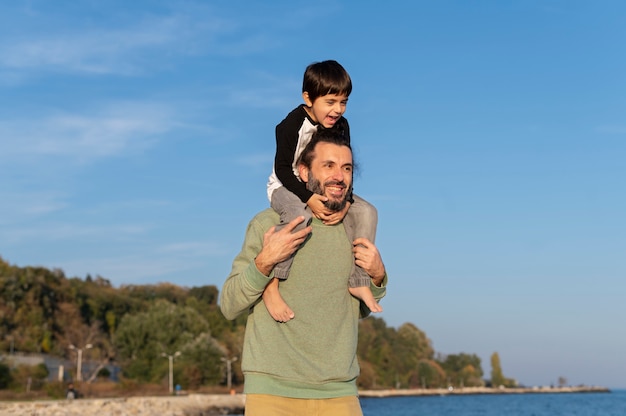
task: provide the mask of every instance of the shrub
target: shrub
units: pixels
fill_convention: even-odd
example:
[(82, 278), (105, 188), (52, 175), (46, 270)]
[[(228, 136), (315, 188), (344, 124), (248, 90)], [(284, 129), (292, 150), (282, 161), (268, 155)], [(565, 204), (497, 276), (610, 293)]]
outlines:
[(9, 387), (9, 386), (12, 382), (12, 378), (11, 371), (9, 367), (3, 363), (0, 363), (0, 389), (5, 389)]

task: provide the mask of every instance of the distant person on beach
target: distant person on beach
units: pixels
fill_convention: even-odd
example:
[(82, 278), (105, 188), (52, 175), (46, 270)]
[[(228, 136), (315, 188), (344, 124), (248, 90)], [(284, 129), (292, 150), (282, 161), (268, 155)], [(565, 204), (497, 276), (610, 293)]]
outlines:
[(73, 383), (70, 383), (68, 386), (67, 390), (66, 395), (67, 400), (73, 400), (77, 398), (77, 394), (75, 389)]
[[(267, 191), (271, 206), (280, 216), (279, 229), (301, 215), (306, 219), (294, 230), (299, 230), (309, 225), (312, 215), (328, 225), (339, 224), (342, 220), (349, 239), (353, 243), (358, 238), (366, 238), (374, 243), (377, 224), (377, 212), (374, 206), (356, 195), (349, 194), (347, 204), (339, 212), (328, 207), (328, 198), (310, 191), (299, 175), (297, 162), (301, 152), (310, 140), (313, 133), (319, 129), (334, 129), (350, 143), (350, 134), (348, 121), (343, 117), (352, 88), (351, 78), (345, 69), (336, 61), (330, 60), (311, 64), (306, 68), (303, 79), (302, 95), (304, 102), (289, 113), (285, 119), (276, 127), (276, 152), (273, 170), (269, 178)], [(284, 300), (279, 291), (279, 282), (288, 278), (293, 259), (293, 255), (274, 267), (273, 274), (274, 278), (267, 287), (263, 295), (265, 305), (274, 319), (280, 322), (286, 322), (295, 317), (294, 312)], [(370, 277), (356, 261), (350, 276), (348, 287), (351, 294), (364, 301), (372, 312), (381, 312), (382, 308), (375, 299), (369, 288)]]
[[(233, 261), (232, 270), (221, 291), (220, 306), (225, 317), (232, 320), (243, 313), (248, 312), (242, 358), (246, 399), (245, 416), (291, 415), (306, 416), (362, 416), (356, 382), (360, 370), (357, 358), (358, 328), (359, 318), (369, 315), (370, 309), (345, 289), (355, 260), (369, 276), (369, 288), (377, 301), (386, 294), (387, 274), (377, 247), (367, 238), (357, 238), (353, 247), (341, 224), (326, 224), (315, 216), (310, 224), (299, 230), (294, 229), (305, 220), (301, 215), (277, 231), (280, 216), (273, 209), (266, 209), (255, 216), (249, 223), (242, 249)], [(319, 129), (304, 149), (298, 164), (299, 174), (309, 190), (327, 199), (333, 211), (340, 212), (351, 195), (353, 162), (350, 144), (336, 129)], [(281, 293), (298, 317), (282, 324), (271, 316), (261, 299), (275, 267), (294, 254), (289, 278), (280, 284)]]

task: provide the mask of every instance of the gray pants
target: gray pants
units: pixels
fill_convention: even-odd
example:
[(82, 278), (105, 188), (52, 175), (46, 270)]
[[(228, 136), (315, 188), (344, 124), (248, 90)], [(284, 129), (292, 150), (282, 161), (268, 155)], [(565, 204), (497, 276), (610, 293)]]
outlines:
[[(357, 195), (353, 195), (354, 200), (343, 220), (344, 227), (350, 242), (359, 237), (367, 238), (374, 244), (377, 225), (377, 211), (375, 207)], [(271, 206), (280, 216), (280, 224), (275, 228), (278, 230), (298, 216), (302, 216), (306, 219), (296, 227), (294, 231), (303, 229), (310, 223), (312, 214), (309, 208), (299, 198), (284, 187), (280, 187), (272, 193)], [(355, 287), (370, 286), (370, 276), (361, 268), (354, 264), (349, 281), (349, 287)], [(274, 276), (282, 280), (287, 279), (293, 259), (292, 256), (274, 267)]]

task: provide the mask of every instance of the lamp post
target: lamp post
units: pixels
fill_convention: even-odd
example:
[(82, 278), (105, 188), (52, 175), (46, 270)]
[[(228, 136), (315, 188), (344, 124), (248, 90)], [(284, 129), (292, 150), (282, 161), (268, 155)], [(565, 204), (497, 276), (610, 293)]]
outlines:
[(69, 348), (77, 351), (77, 370), (76, 379), (78, 382), (82, 381), (82, 354), (84, 349), (89, 349), (93, 347), (93, 345), (91, 344), (87, 344), (82, 348), (78, 348), (76, 347), (72, 344), (70, 344)]
[(169, 359), (169, 390), (170, 394), (173, 394), (173, 362), (174, 358), (181, 355), (181, 351), (177, 351), (172, 355), (167, 354), (162, 352), (161, 356), (166, 357)]
[(231, 389), (232, 383), (232, 362), (236, 361), (238, 357), (234, 357), (231, 359), (223, 358), (222, 356), (221, 361), (225, 362), (227, 367), (227, 388), (230, 392)]

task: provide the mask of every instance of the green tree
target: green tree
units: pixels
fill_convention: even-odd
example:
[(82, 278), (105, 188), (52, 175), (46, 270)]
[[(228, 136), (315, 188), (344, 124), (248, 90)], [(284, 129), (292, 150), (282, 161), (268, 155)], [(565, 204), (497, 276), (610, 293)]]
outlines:
[[(220, 358), (238, 358), (232, 365), (234, 385), (242, 382), (241, 356), (246, 320), (246, 313), (231, 321), (226, 320), (218, 308), (219, 291), (215, 286), (202, 286), (189, 289), (166, 283), (155, 285), (132, 285), (116, 288), (104, 277), (66, 278), (62, 270), (50, 270), (39, 267), (14, 267), (0, 257), (0, 351), (43, 352), (76, 360), (75, 351), (68, 348), (70, 344), (80, 347), (92, 343), (83, 359), (100, 360), (91, 377), (85, 376), (86, 381), (94, 380), (100, 370), (114, 358), (122, 366), (124, 374), (140, 381), (166, 381), (169, 361), (160, 355), (178, 352), (174, 368), (175, 379), (187, 388), (225, 382), (225, 367)], [(427, 335), (412, 323), (405, 323), (397, 329), (387, 326), (384, 320), (373, 316), (360, 321), (357, 353), (362, 372), (357, 382), (360, 388), (436, 387), (450, 383), (459, 386), (482, 385), (482, 371), (478, 357), (467, 354), (434, 357), (435, 352)], [(515, 381), (504, 378), (506, 385), (515, 385)], [(19, 377), (27, 370), (20, 370)]]
[(357, 382), (361, 388), (369, 388), (390, 387), (394, 386), (398, 374), (397, 371), (396, 358), (393, 353), (392, 344), (391, 344), (396, 337), (396, 331), (392, 328), (388, 328), (385, 323), (381, 318), (369, 317), (360, 322), (359, 327), (359, 337), (357, 351), (359, 361), (363, 363), (367, 362), (371, 364), (374, 373), (368, 377), (369, 384), (364, 384), (365, 378), (360, 378)]
[[(420, 365), (424, 360), (428, 361), (433, 358), (434, 352), (431, 342), (427, 337), (425, 333), (411, 323), (405, 323), (399, 327), (395, 339), (392, 343), (393, 355), (397, 358), (395, 363), (399, 384), (395, 387), (408, 387), (415, 388), (421, 386)], [(422, 372), (426, 371), (424, 366), (421, 367)]]
[(450, 384), (454, 386), (463, 387), (472, 387), (483, 386), (484, 384), (482, 379), (483, 373), (481, 366), (481, 360), (477, 355), (473, 354), (459, 353), (461, 354), (455, 354), (447, 355), (444, 359), (440, 361), (441, 366), (444, 370)]
[(41, 363), (34, 366), (22, 365), (17, 366), (12, 372), (12, 381), (11, 386), (16, 389), (21, 390), (25, 390), (28, 385), (33, 390), (39, 390), (44, 384), (45, 379), (49, 376), (49, 372), (45, 364)]
[(506, 380), (502, 372), (499, 355), (497, 352), (494, 352), (491, 357), (491, 381), (492, 387), (496, 388), (500, 386), (506, 386)]
[(218, 378), (220, 362), (219, 358), (224, 354), (217, 343), (210, 335), (210, 329), (206, 320), (193, 309), (185, 306), (178, 306), (164, 300), (159, 300), (144, 312), (128, 315), (122, 319), (115, 334), (114, 342), (117, 352), (117, 360), (121, 363), (124, 373), (127, 377), (143, 381), (157, 382), (167, 375), (169, 362), (161, 354), (172, 355), (177, 351), (181, 352), (175, 371), (180, 376), (180, 371), (187, 371), (189, 381), (195, 384), (205, 384)]
[(13, 380), (9, 366), (5, 365), (4, 363), (0, 362), (0, 389), (5, 389), (9, 387)]
[(435, 360), (423, 359), (418, 364), (417, 371), (411, 380), (410, 387), (433, 388), (442, 387), (445, 385), (446, 377), (445, 371), (441, 367)]
[(192, 296), (208, 305), (216, 306), (218, 298), (219, 292), (215, 286), (211, 285), (209, 286), (192, 287), (189, 291), (189, 296)]

